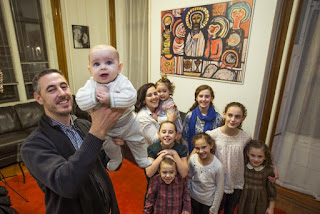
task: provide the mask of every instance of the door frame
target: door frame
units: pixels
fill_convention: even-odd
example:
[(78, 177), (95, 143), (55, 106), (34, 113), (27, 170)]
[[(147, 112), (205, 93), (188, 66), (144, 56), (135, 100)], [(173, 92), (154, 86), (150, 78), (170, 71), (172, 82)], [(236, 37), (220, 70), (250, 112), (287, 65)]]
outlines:
[[(286, 78), (288, 73), (290, 61), (292, 53), (294, 41), (294, 36), (291, 37), (291, 39), (289, 42), (288, 54), (285, 60), (285, 66), (282, 79), (279, 96), (279, 101), (275, 107), (275, 116), (273, 124), (269, 125), (272, 109), (275, 102), (275, 96), (279, 75), (280, 71), (280, 67), (283, 60), (283, 55), (291, 16), (294, 3), (295, 0), (283, 0), (282, 3), (280, 19), (274, 52), (270, 70), (269, 80), (267, 84), (267, 88), (266, 97), (264, 103), (264, 107), (262, 113), (262, 117), (260, 126), (260, 130), (258, 138), (261, 140), (266, 141), (268, 129), (272, 128), (271, 135), (269, 145), (270, 149), (271, 149), (278, 119), (285, 85)], [(292, 33), (294, 35), (297, 33), (298, 24), (301, 12), (303, 0), (296, 0), (300, 2), (298, 2), (297, 16), (294, 17), (294, 23)]]

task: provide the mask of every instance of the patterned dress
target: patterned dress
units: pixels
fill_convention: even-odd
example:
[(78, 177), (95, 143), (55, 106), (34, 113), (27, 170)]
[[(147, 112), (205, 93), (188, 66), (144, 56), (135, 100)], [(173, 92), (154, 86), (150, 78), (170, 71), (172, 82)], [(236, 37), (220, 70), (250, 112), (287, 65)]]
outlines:
[(232, 194), (234, 191), (234, 189), (243, 189), (244, 181), (244, 160), (243, 151), (246, 144), (248, 142), (251, 140), (251, 136), (247, 133), (240, 129), (238, 134), (234, 136), (230, 136), (226, 135), (221, 132), (221, 127), (210, 131), (205, 132), (210, 135), (214, 140), (216, 144), (216, 150), (215, 155), (221, 162), (224, 168), (224, 192), (227, 194)]
[(254, 168), (249, 164), (245, 168), (245, 183), (240, 199), (238, 207), (238, 214), (254, 214), (265, 213), (270, 201), (276, 201), (276, 193), (277, 195), (275, 184), (269, 182), (267, 177), (270, 176), (274, 177), (273, 167), (265, 167), (263, 166), (258, 169)]

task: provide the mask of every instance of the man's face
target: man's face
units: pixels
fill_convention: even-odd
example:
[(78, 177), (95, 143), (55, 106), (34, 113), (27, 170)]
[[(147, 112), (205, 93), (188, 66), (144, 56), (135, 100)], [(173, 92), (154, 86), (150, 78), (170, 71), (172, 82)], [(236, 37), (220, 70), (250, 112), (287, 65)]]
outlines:
[(119, 73), (121, 72), (122, 64), (123, 63), (119, 63), (119, 60), (117, 56), (116, 51), (114, 48), (108, 47), (104, 47), (106, 48), (102, 48), (96, 49), (91, 51), (90, 58), (90, 64), (88, 67), (88, 69), (91, 74), (91, 75), (95, 81), (99, 83), (104, 84), (114, 81)]
[(74, 29), (73, 33), (74, 31), (74, 38), (75, 40), (80, 42), (82, 33), (80, 29), (76, 28), (77, 29)]
[(193, 13), (191, 20), (192, 20), (192, 24), (193, 30), (200, 30), (200, 23), (202, 18), (201, 14), (197, 13), (195, 13), (194, 15)]
[(58, 121), (60, 120), (58, 118), (64, 117), (70, 115), (72, 108), (73, 100), (72, 95), (70, 91), (69, 85), (67, 83), (66, 79), (58, 73), (50, 73), (40, 78), (39, 81), (40, 95), (36, 92), (34, 93), (34, 97), (38, 103), (44, 106), (45, 113), (50, 117)]

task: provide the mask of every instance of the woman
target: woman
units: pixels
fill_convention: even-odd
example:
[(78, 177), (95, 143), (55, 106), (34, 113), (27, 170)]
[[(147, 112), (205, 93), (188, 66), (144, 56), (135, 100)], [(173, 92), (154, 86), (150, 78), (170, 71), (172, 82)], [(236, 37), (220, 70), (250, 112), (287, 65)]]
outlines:
[(187, 145), (189, 150), (190, 155), (193, 150), (192, 138), (196, 134), (211, 130), (221, 126), (222, 118), (220, 114), (216, 112), (213, 105), (214, 93), (211, 87), (207, 85), (201, 85), (196, 89), (195, 94), (195, 102), (189, 110), (185, 118), (183, 125), (182, 142)]
[[(160, 127), (158, 123), (154, 118), (153, 115), (159, 104), (159, 98), (158, 93), (154, 84), (152, 83), (148, 83), (140, 87), (137, 93), (137, 101), (135, 105), (135, 112), (137, 112), (137, 117), (140, 123), (141, 129), (142, 132), (146, 140), (146, 143), (150, 145), (156, 142), (159, 142), (159, 138), (157, 132), (158, 132)], [(167, 117), (169, 121), (175, 121), (177, 118), (177, 112), (173, 112), (172, 114), (167, 113)]]

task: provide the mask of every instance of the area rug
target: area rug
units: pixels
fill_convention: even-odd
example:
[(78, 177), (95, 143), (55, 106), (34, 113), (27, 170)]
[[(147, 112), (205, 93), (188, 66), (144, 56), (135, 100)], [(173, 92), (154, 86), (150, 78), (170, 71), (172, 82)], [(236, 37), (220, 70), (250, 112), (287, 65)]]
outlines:
[[(119, 171), (109, 172), (112, 181), (114, 186), (118, 203), (120, 209), (120, 213), (125, 214), (132, 214), (143, 213), (143, 204), (146, 187), (147, 183), (145, 175), (143, 170), (138, 167), (130, 162), (124, 159), (122, 166)], [(21, 214), (44, 214), (45, 212), (44, 195), (38, 186), (35, 180), (29, 173), (26, 173), (26, 181), (24, 185), (22, 175), (15, 176), (6, 180), (9, 185), (16, 191), (30, 202), (27, 202), (2, 182), (0, 182), (0, 186), (5, 186), (8, 190), (8, 194), (11, 198), (12, 206), (15, 209)]]
[[(145, 175), (143, 170), (138, 167), (125, 159), (124, 160), (122, 166), (119, 171), (109, 172), (112, 181), (115, 189), (117, 199), (121, 214), (143, 214), (143, 205), (146, 188), (147, 183)], [(9, 185), (16, 191), (30, 202), (27, 202), (2, 182), (0, 182), (0, 186), (5, 186), (8, 190), (11, 200), (13, 209), (14, 208), (21, 214), (44, 214), (45, 212), (44, 195), (33, 178), (29, 173), (26, 173), (26, 182), (24, 185), (22, 175), (19, 175), (6, 180)], [(285, 214), (287, 213), (276, 208), (275, 214)]]

